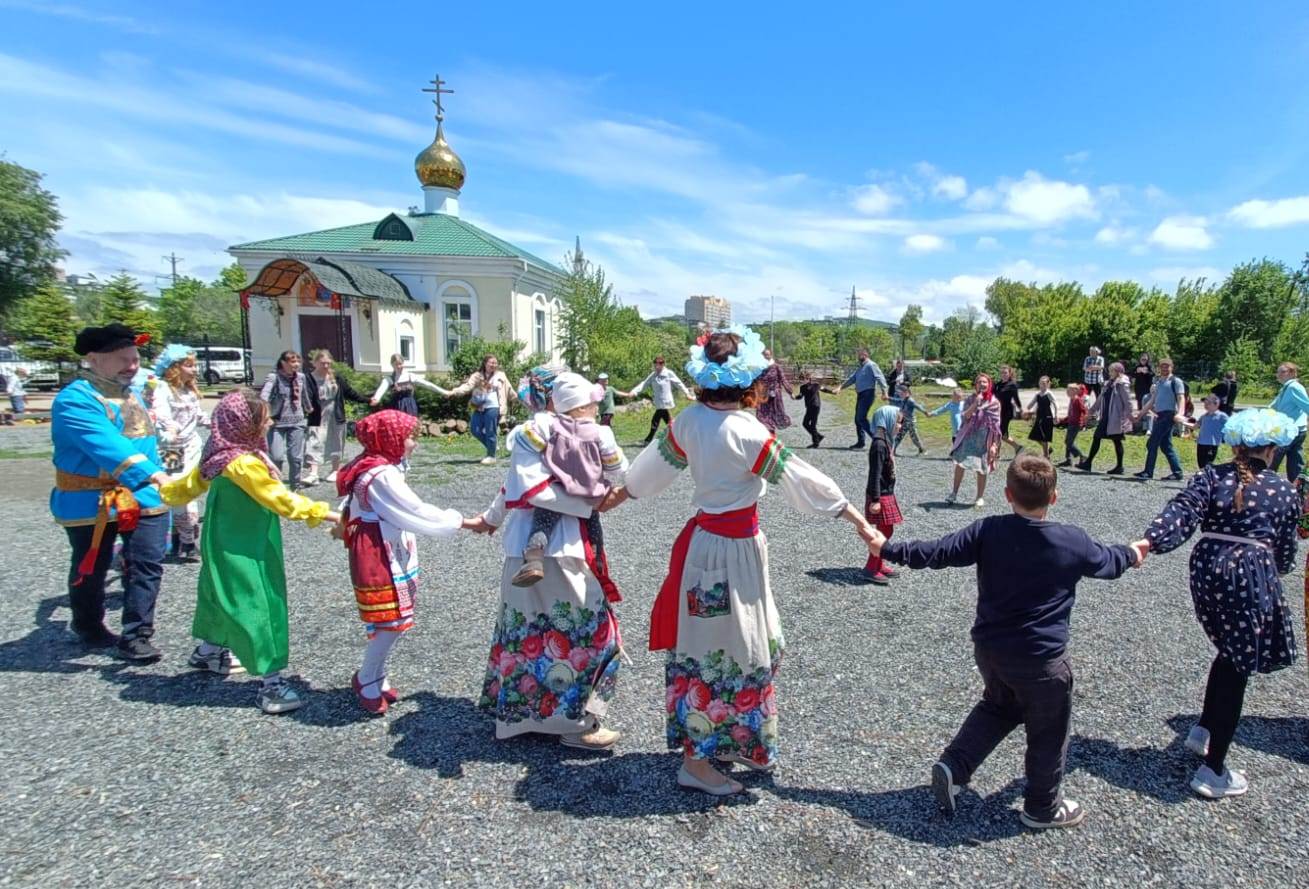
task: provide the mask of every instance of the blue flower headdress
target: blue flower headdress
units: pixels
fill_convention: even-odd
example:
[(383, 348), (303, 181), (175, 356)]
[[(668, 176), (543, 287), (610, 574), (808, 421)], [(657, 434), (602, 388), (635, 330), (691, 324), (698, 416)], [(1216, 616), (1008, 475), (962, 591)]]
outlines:
[(177, 344), (169, 344), (157, 358), (154, 367), (154, 374), (160, 378), (170, 366), (196, 353), (189, 347)]
[(686, 371), (699, 387), (711, 390), (727, 387), (746, 388), (769, 366), (769, 361), (764, 355), (764, 345), (758, 334), (744, 325), (733, 325), (723, 332), (735, 334), (741, 338), (736, 353), (721, 364), (709, 361), (705, 355), (706, 335), (690, 348), (690, 359), (685, 366)]
[(1295, 438), (1299, 431), (1295, 422), (1288, 416), (1276, 410), (1264, 408), (1238, 411), (1226, 424), (1222, 435), (1227, 445), (1260, 448), (1272, 445), (1287, 447)]

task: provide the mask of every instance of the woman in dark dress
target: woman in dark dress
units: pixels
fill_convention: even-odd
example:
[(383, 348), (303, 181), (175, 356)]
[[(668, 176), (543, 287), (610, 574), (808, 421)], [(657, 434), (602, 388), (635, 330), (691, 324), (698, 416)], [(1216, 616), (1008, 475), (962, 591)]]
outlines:
[(1140, 410), (1144, 399), (1150, 392), (1154, 379), (1154, 373), (1151, 359), (1149, 353), (1141, 353), (1138, 362), (1133, 371), (1133, 389), (1136, 401), (1137, 409)]
[(1001, 422), (1000, 427), (1002, 440), (1013, 448), (1015, 456), (1022, 452), (1022, 447), (1010, 436), (1009, 427), (1014, 416), (1023, 414), (1018, 385), (1011, 367), (1003, 365), (1000, 370), (1000, 379), (996, 385), (994, 394), (1000, 404), (1001, 416)]
[(1178, 494), (1153, 521), (1144, 536), (1151, 552), (1166, 553), (1181, 547), (1198, 529), (1201, 534), (1190, 555), (1190, 587), (1196, 616), (1217, 652), (1209, 674), (1202, 714), (1185, 741), (1186, 747), (1204, 760), (1192, 779), (1191, 788), (1202, 797), (1215, 798), (1244, 794), (1249, 786), (1244, 774), (1226, 769), (1225, 758), (1239, 722), (1249, 676), (1289, 667), (1297, 659), (1293, 618), (1286, 605), (1279, 575), (1289, 573), (1295, 568), (1296, 528), (1300, 513), (1299, 498), (1291, 485), (1266, 467), (1276, 448), (1290, 442), (1298, 431), (1293, 420), (1275, 411), (1264, 409), (1239, 412), (1224, 428), (1224, 441), (1233, 447), (1235, 457), (1231, 463), (1208, 465), (1192, 477), (1185, 490)]

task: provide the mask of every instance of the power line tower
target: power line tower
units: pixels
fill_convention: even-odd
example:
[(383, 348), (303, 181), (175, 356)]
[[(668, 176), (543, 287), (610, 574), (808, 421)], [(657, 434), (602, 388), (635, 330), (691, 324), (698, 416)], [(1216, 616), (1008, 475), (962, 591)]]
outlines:
[(855, 286), (853, 284), (848, 303), (848, 321), (852, 328), (859, 320), (859, 306), (860, 298), (857, 294)]
[(161, 259), (169, 262), (171, 267), (171, 273), (170, 275), (172, 286), (176, 287), (178, 280), (178, 264), (184, 261), (184, 259), (175, 255), (175, 253), (171, 253)]

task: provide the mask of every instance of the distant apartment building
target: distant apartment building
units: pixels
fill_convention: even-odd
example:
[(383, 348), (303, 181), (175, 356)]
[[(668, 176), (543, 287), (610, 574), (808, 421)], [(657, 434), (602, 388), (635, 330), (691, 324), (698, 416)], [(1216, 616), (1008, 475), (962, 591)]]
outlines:
[(684, 313), (688, 325), (697, 326), (702, 324), (712, 329), (723, 327), (731, 324), (731, 304), (727, 299), (711, 296), (696, 295), (688, 298), (685, 302)]

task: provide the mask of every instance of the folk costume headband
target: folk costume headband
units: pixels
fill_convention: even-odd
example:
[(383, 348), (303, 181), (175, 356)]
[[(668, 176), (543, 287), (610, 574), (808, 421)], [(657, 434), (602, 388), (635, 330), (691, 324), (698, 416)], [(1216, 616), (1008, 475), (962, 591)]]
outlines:
[(769, 367), (770, 361), (764, 355), (765, 346), (758, 334), (744, 325), (734, 325), (721, 332), (734, 334), (740, 337), (736, 353), (721, 363), (709, 361), (704, 352), (710, 334), (702, 335), (690, 349), (690, 359), (685, 366), (686, 371), (700, 388), (711, 390), (722, 388), (747, 388)]

